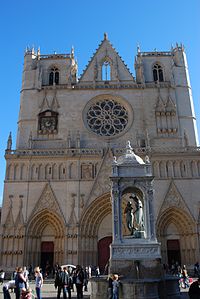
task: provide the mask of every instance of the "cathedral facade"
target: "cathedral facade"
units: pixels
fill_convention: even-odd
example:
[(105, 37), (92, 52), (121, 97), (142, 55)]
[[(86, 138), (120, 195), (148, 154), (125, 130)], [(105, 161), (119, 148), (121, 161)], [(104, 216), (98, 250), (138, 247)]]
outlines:
[(135, 78), (130, 72), (122, 59), (113, 47), (105, 34), (101, 43), (80, 77), (77, 79), (77, 63), (72, 49), (70, 54), (59, 54), (43, 55), (38, 51), (27, 49), (25, 53), (16, 146), (12, 148), (12, 138), (10, 133), (5, 154), (6, 170), (1, 218), (1, 241), (0, 264), (2, 268), (13, 269), (17, 266), (39, 265), (44, 268), (46, 264), (66, 264), (99, 265), (102, 271), (109, 259), (109, 246), (112, 240), (110, 185), (111, 165), (114, 157), (122, 154), (129, 139), (135, 153), (143, 159), (148, 155), (151, 162), (154, 179), (155, 217), (157, 239), (161, 244), (162, 262), (170, 264), (177, 261), (181, 264), (192, 265), (199, 260), (200, 204), (200, 158), (197, 137), (197, 130), (185, 51), (183, 45), (177, 45), (169, 51), (142, 52), (138, 47), (135, 59)]

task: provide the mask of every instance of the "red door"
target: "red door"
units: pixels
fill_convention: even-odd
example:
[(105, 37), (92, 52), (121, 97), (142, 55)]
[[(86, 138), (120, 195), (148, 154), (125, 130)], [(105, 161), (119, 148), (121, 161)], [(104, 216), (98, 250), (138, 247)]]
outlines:
[(54, 248), (54, 243), (52, 242), (42, 242), (41, 245), (41, 266), (44, 274), (45, 272), (47, 276), (50, 274), (51, 274), (53, 266)]
[(167, 249), (168, 259), (168, 263), (170, 266), (175, 263), (178, 262), (179, 265), (181, 265), (181, 260), (180, 249), (180, 245), (179, 240), (175, 240), (177, 239), (173, 240), (167, 240)]
[(107, 271), (105, 271), (108, 265), (109, 260), (110, 256), (110, 250), (109, 246), (112, 242), (112, 238), (113, 237), (109, 236), (104, 238), (100, 240), (99, 239), (98, 246), (98, 265), (100, 269), (101, 274), (103, 274)]

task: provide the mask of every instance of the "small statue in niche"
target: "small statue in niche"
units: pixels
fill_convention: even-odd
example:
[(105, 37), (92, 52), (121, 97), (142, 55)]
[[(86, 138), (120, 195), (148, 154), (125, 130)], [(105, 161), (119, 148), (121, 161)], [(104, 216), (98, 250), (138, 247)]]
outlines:
[(143, 206), (142, 202), (137, 196), (133, 194), (129, 198), (133, 200), (133, 204), (131, 201), (128, 201), (124, 211), (124, 214), (126, 214), (126, 225), (132, 236), (134, 233), (134, 231), (139, 231), (143, 230), (144, 226), (143, 211)]
[(135, 229), (138, 230), (142, 230), (144, 227), (144, 223), (143, 210), (143, 206), (142, 202), (139, 197), (135, 195), (131, 195), (129, 198), (134, 200), (135, 207), (134, 211)]
[(91, 179), (92, 177), (92, 164), (86, 164), (84, 165), (83, 163), (82, 168), (82, 178), (85, 179)]
[(132, 236), (134, 229), (134, 218), (133, 207), (131, 201), (128, 201), (124, 211), (124, 214), (126, 214), (126, 223), (127, 227), (129, 230)]

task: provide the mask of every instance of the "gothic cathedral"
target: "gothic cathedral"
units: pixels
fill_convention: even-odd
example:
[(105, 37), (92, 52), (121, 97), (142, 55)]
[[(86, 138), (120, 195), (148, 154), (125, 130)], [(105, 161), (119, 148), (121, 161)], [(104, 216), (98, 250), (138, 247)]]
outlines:
[(77, 73), (78, 68), (73, 48), (69, 54), (55, 54), (45, 55), (28, 48), (25, 53), (16, 145), (15, 149), (12, 148), (12, 135), (9, 136), (5, 154), (6, 168), (0, 230), (1, 245), (0, 260), (1, 267), (12, 270), (17, 266), (39, 265), (44, 268), (46, 264), (65, 264), (98, 265), (102, 271), (109, 260), (109, 246), (112, 241), (111, 200), (110, 196), (111, 186), (110, 177), (113, 158), (122, 154), (129, 139), (135, 153), (143, 159), (148, 155), (151, 161), (154, 181), (156, 237), (161, 244), (162, 262), (170, 264), (174, 261), (191, 266), (199, 260), (200, 204), (200, 160), (196, 124), (186, 58), (184, 47), (178, 44), (169, 51), (142, 52), (138, 47), (135, 59), (135, 78), (131, 73), (120, 56), (113, 47), (106, 34), (79, 79)]

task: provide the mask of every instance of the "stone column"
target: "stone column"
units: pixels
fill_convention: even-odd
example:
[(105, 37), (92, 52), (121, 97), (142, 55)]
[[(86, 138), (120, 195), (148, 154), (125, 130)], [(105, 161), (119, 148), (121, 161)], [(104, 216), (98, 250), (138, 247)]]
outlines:
[(112, 194), (112, 198), (113, 212), (112, 216), (113, 230), (113, 243), (120, 243), (121, 241), (121, 204), (120, 193), (118, 183), (118, 179), (116, 179), (114, 183), (113, 181)]

